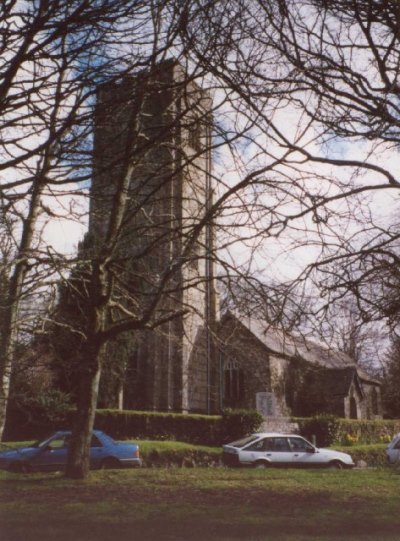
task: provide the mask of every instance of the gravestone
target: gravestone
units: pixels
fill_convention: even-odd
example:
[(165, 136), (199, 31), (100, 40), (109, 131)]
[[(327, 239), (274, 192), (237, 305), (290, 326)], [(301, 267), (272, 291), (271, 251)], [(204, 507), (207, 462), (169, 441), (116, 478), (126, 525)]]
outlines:
[(265, 417), (274, 417), (276, 413), (275, 400), (275, 395), (271, 392), (257, 392), (256, 395), (256, 409)]

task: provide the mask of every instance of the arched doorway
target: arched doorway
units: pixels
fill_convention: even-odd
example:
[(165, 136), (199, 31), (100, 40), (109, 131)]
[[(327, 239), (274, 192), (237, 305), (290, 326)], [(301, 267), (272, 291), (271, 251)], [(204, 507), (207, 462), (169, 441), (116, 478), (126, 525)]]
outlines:
[(358, 418), (357, 411), (357, 403), (353, 395), (350, 398), (350, 418), (352, 419), (356, 419)]

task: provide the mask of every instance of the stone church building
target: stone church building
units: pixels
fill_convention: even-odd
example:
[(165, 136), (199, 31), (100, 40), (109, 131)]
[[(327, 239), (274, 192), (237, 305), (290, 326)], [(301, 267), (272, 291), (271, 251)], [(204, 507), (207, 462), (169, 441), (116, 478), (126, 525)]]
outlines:
[[(213, 258), (215, 246), (212, 222), (206, 218), (212, 203), (212, 158), (211, 154), (212, 106), (210, 96), (188, 77), (180, 65), (173, 61), (165, 61), (151, 70), (99, 89), (96, 116), (94, 175), (91, 190), (89, 236), (94, 241), (103, 235), (110, 216), (110, 207), (118, 184), (128, 172), (132, 179), (129, 191), (129, 211), (124, 221), (119, 250), (121, 257), (121, 274), (136, 292), (140, 311), (149, 310), (158, 294), (157, 318), (166, 322), (149, 331), (137, 331), (125, 342), (126, 367), (119, 392), (119, 407), (127, 409), (208, 413), (218, 413), (224, 408), (258, 408), (265, 416), (276, 417), (331, 412), (343, 417), (372, 418), (381, 414), (380, 385), (357, 367), (347, 356), (266, 328), (260, 322), (228, 313), (219, 318)], [(163, 290), (158, 286), (165, 279)]]
[(330, 413), (344, 418), (365, 419), (381, 418), (382, 412), (380, 382), (369, 376), (347, 354), (330, 349), (312, 341), (289, 335), (280, 329), (271, 328), (259, 320), (241, 316), (226, 312), (219, 323), (218, 338), (223, 374), (222, 396), (224, 407), (259, 409), (267, 417), (310, 416), (323, 413)]

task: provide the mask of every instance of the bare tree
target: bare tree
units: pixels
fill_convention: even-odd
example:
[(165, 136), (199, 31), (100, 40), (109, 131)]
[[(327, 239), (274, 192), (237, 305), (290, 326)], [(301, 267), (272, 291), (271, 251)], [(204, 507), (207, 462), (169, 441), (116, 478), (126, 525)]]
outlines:
[(383, 391), (382, 395), (383, 399), (383, 404), (386, 416), (390, 418), (399, 418), (400, 412), (400, 397), (398, 389), (398, 385), (400, 372), (399, 353), (399, 341), (398, 336), (394, 335), (393, 334), (390, 347), (388, 349), (383, 369), (381, 374), (383, 386)]
[[(128, 73), (150, 65), (163, 57), (171, 35), (175, 32), (173, 25), (167, 28), (163, 41), (158, 34), (163, 3), (117, 0), (89, 3), (85, 1), (46, 2), (38, 0), (29, 4), (7, 1), (1, 7), (0, 20), (6, 32), (2, 45), (2, 61), (3, 77), (0, 90), (2, 118), (2, 215), (12, 216), (14, 221), (14, 251), (12, 261), (8, 261), (5, 273), (3, 312), (1, 335), (1, 426), (3, 426), (8, 394), (10, 372), (13, 362), (15, 345), (21, 326), (21, 306), (25, 298), (47, 285), (54, 275), (67, 268), (68, 261), (53, 248), (48, 239), (50, 225), (64, 219), (78, 223), (86, 211), (81, 211), (78, 202), (84, 207), (88, 181), (91, 175), (93, 127), (95, 94), (100, 83), (124, 77)], [(116, 47), (126, 47), (126, 57), (122, 62)]]
[[(83, 220), (85, 210), (79, 213), (77, 201), (84, 206), (88, 193), (88, 181), (92, 178), (89, 237), (78, 258), (87, 270), (83, 291), (87, 300), (84, 328), (70, 330), (83, 335), (79, 369), (80, 383), (68, 472), (71, 477), (84, 477), (88, 469), (88, 453), (105, 345), (111, 339), (127, 331), (152, 329), (179, 319), (194, 309), (189, 293), (197, 287), (204, 287), (212, 295), (212, 261), (214, 257), (211, 223), (228, 202), (234, 214), (240, 214), (232, 201), (240, 190), (255, 183), (256, 173), (245, 168), (233, 183), (215, 174), (220, 188), (211, 199), (210, 149), (226, 147), (229, 155), (235, 155), (237, 141), (252, 130), (255, 121), (243, 115), (238, 125), (239, 112), (230, 106), (236, 99), (226, 84), (215, 79), (205, 80), (205, 71), (201, 64), (190, 60), (191, 44), (185, 44), (181, 37), (200, 12), (207, 15), (207, 3), (148, 2), (115, 0), (49, 2), (39, 0), (30, 4), (7, 2), (2, 6), (1, 20), (7, 31), (2, 47), (4, 76), (1, 89), (3, 119), (2, 132), (4, 182), (2, 186), (3, 209), (18, 220), (16, 227), (15, 253), (7, 283), (1, 337), (2, 421), (8, 396), (9, 376), (15, 355), (15, 345), (21, 326), (21, 307), (24, 300), (64, 272), (73, 261), (65, 259), (48, 241), (49, 228), (59, 219)], [(161, 85), (172, 97), (166, 107), (162, 125), (155, 129), (148, 120), (148, 92), (155, 101)], [(185, 66), (176, 82), (154, 78), (154, 70), (172, 55)], [(121, 120), (121, 135), (101, 149), (99, 130), (106, 129), (110, 118), (107, 108)], [(177, 214), (174, 197), (165, 195), (178, 177), (185, 178), (185, 192), (181, 194), (184, 217)], [(173, 135), (177, 132), (191, 140), (191, 150), (182, 152), (182, 145), (174, 146)], [(200, 88), (206, 83), (217, 96), (216, 105), (202, 106), (202, 101), (210, 101)], [(168, 203), (171, 209), (155, 216), (151, 208), (153, 199)], [(211, 114), (220, 111), (221, 123), (215, 123), (220, 139), (211, 139)], [(164, 263), (156, 273), (151, 261), (172, 246)], [(213, 54), (213, 40), (201, 35), (208, 55)], [(206, 176), (208, 188), (196, 184), (196, 171)], [(146, 241), (129, 249), (130, 237), (135, 236)], [(113, 95), (113, 89), (125, 86), (128, 91)], [(96, 96), (110, 96), (98, 99), (99, 105), (95, 114)], [(261, 170), (272, 169), (273, 163), (261, 166)], [(196, 85), (195, 92), (187, 91), (192, 84)], [(232, 46), (230, 41), (226, 46), (226, 55)], [(205, 275), (209, 285), (201, 286)]]
[[(217, 100), (230, 104), (225, 116), (233, 113), (236, 123), (222, 123), (220, 132), (235, 163), (235, 171), (243, 170), (245, 174), (233, 182), (220, 176), (216, 200), (194, 224), (189, 224), (183, 234), (179, 227), (175, 231), (183, 240), (181, 249), (161, 273), (152, 273), (148, 257), (156, 246), (160, 248), (167, 237), (160, 234), (165, 223), (148, 219), (145, 228), (134, 221), (138, 213), (147, 212), (148, 194), (160, 194), (176, 173), (165, 176), (158, 171), (144, 172), (143, 158), (155, 144), (165, 141), (159, 133), (153, 139), (138, 121), (146, 114), (144, 94), (136, 103), (117, 163), (121, 168), (110, 194), (112, 217), (100, 236), (107, 241), (96, 245), (89, 286), (91, 312), (84, 355), (88, 371), (80, 405), (82, 438), (77, 440), (70, 466), (70, 476), (84, 475), (89, 429), (92, 424), (104, 345), (109, 338), (127, 330), (153, 328), (180, 316), (182, 304), (165, 304), (177, 291), (176, 275), (189, 260), (204, 228), (217, 211), (217, 222), (226, 233), (226, 246), (232, 233), (246, 239), (253, 250), (257, 249), (257, 237), (277, 237), (290, 229), (297, 235), (297, 243), (318, 245), (317, 261), (308, 267), (301, 280), (313, 279), (334, 295), (328, 301), (316, 306), (316, 310), (324, 311), (334, 297), (342, 297), (340, 285), (333, 286), (314, 273), (315, 269), (364, 251), (361, 242), (383, 243), (374, 233), (366, 241), (364, 223), (371, 215), (369, 208), (363, 207), (360, 195), (399, 186), (393, 171), (377, 164), (369, 146), (360, 159), (343, 157), (337, 147), (342, 140), (360, 138), (373, 143), (377, 149), (396, 142), (396, 132), (392, 135), (387, 123), (378, 131), (377, 126), (384, 119), (380, 112), (373, 132), (365, 130), (370, 124), (371, 106), (384, 106), (394, 88), (386, 84), (377, 90), (368, 83), (362, 57), (359, 65), (354, 63), (354, 54), (347, 54), (348, 50), (362, 52), (370, 41), (364, 10), (356, 3), (355, 19), (349, 24), (350, 11), (338, 22), (339, 14), (328, 5), (260, 2), (232, 4), (229, 14), (240, 21), (237, 25), (230, 25), (220, 3), (206, 4), (195, 2), (188, 9), (180, 12), (175, 36), (193, 63), (192, 79), (209, 74), (209, 82), (219, 92)], [(133, 221), (141, 234), (147, 233), (153, 244), (137, 255), (133, 272), (143, 277), (147, 269), (147, 285), (137, 309), (138, 298), (126, 283), (124, 289), (113, 268), (121, 258), (121, 232), (126, 221)], [(387, 51), (388, 71), (392, 74), (396, 52), (388, 42), (379, 49)], [(280, 118), (278, 113), (287, 107), (297, 123), (286, 131), (287, 116)], [(375, 42), (388, 38), (379, 18)], [(383, 76), (375, 54), (375, 80)], [(172, 133), (174, 121), (169, 122), (165, 133)], [(247, 156), (239, 147), (248, 142)], [(351, 233), (350, 239), (342, 235), (345, 229)], [(355, 203), (359, 209), (355, 217), (352, 207)], [(117, 303), (112, 294), (125, 301)], [(108, 319), (111, 306), (114, 319)], [(360, 35), (365, 41), (359, 47)]]
[[(223, 52), (215, 57), (207, 57), (202, 46), (187, 29), (186, 39), (192, 43), (199, 61), (238, 93), (237, 106), (245, 108), (259, 130), (269, 138), (262, 159), (280, 156), (280, 164), (273, 167), (273, 175), (258, 176), (258, 199), (252, 199), (255, 206), (254, 231), (265, 238), (290, 234), (293, 240), (288, 249), (302, 247), (313, 255), (304, 257), (306, 270), (296, 280), (306, 291), (312, 282), (320, 289), (321, 296), (315, 307), (322, 317), (331, 303), (352, 294), (364, 320), (389, 317), (394, 323), (398, 313), (398, 226), (394, 203), (399, 187), (397, 148), (399, 140), (399, 4), (394, 1), (347, 1), (292, 0), (276, 1), (258, 0), (253, 2), (235, 2), (234, 6), (241, 17), (241, 24), (234, 37), (224, 31), (224, 14), (216, 8), (198, 23), (203, 32), (213, 36), (215, 49)], [(230, 38), (233, 46), (227, 56), (219, 46)], [(220, 30), (217, 35), (210, 30), (218, 21)]]
[[(345, 0), (339, 2), (239, 0), (230, 3), (210, 1), (152, 1), (116, 0), (48, 2), (38, 0), (18, 11), (14, 1), (5, 2), (0, 16), (8, 35), (3, 42), (4, 76), (0, 95), (3, 99), (4, 208), (21, 220), (15, 258), (8, 287), (2, 349), (3, 405), (7, 398), (7, 374), (12, 363), (19, 309), (29, 271), (38, 268), (54, 273), (66, 268), (65, 261), (45, 243), (46, 222), (55, 223), (65, 204), (69, 220), (82, 219), (75, 207), (68, 206), (76, 195), (85, 200), (91, 179), (89, 236), (78, 258), (87, 271), (83, 286), (87, 307), (79, 367), (81, 386), (68, 475), (81, 478), (87, 474), (89, 445), (106, 342), (126, 331), (142, 331), (168, 325), (196, 309), (189, 294), (211, 278), (216, 255), (211, 228), (218, 228), (218, 246), (222, 255), (240, 240), (249, 262), (238, 264), (241, 254), (223, 260), (224, 273), (244, 278), (265, 267), (276, 239), (291, 234), (286, 251), (302, 246), (313, 250), (312, 261), (294, 283), (288, 277), (279, 288), (287, 299), (307, 297), (310, 280), (320, 286), (326, 296), (314, 308), (322, 314), (333, 299), (355, 291), (342, 260), (368, 263), (384, 249), (391, 259), (397, 236), (386, 228), (376, 229), (377, 218), (361, 199), (364, 194), (398, 190), (397, 169), (377, 158), (379, 151), (386, 154), (398, 143), (398, 22), (396, 2)], [(185, 67), (173, 83), (155, 75), (158, 66), (172, 57)], [(211, 198), (195, 182), (196, 173), (205, 174), (212, 149), (217, 163), (207, 181), (214, 184)], [(178, 216), (170, 188), (185, 176), (184, 216)], [(148, 95), (165, 112), (159, 125), (152, 125)], [(119, 135), (108, 145), (99, 130), (107, 131), (113, 122), (119, 125)], [(193, 140), (188, 152), (174, 138), (178, 132)], [(154, 200), (168, 204), (163, 213), (153, 213)], [(359, 143), (360, 157), (354, 155), (347, 141)], [(166, 103), (157, 102), (162, 90), (171, 96)], [(213, 102), (203, 91), (207, 86)]]

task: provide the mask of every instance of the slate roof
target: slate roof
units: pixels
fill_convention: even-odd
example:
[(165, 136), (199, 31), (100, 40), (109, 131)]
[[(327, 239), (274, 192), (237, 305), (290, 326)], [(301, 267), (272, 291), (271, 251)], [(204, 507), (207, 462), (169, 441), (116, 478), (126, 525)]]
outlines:
[(295, 337), (279, 329), (268, 326), (263, 322), (257, 319), (246, 317), (228, 312), (222, 318), (222, 322), (225, 317), (230, 317), (237, 321), (255, 336), (270, 352), (290, 358), (293, 357), (301, 358), (307, 362), (324, 367), (329, 370), (335, 370), (335, 374), (342, 377), (337, 378), (345, 388), (350, 379), (350, 384), (356, 371), (359, 378), (363, 381), (380, 385), (379, 381), (374, 379), (364, 371), (358, 367), (354, 360), (346, 354), (323, 346), (314, 341), (300, 337)]

